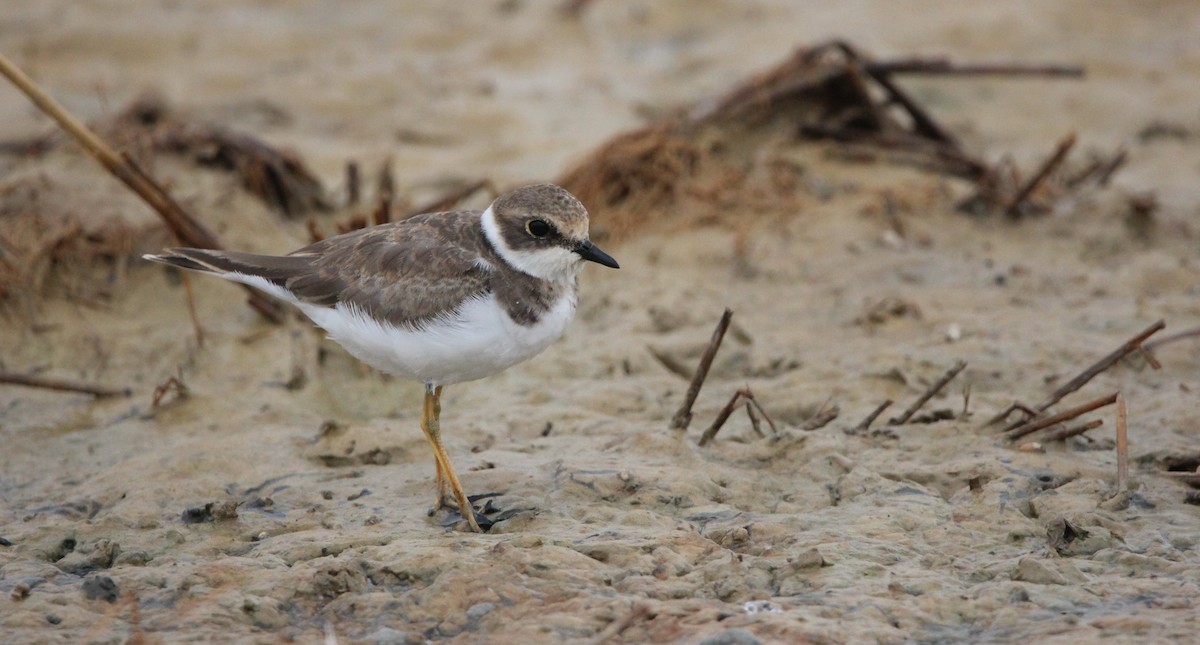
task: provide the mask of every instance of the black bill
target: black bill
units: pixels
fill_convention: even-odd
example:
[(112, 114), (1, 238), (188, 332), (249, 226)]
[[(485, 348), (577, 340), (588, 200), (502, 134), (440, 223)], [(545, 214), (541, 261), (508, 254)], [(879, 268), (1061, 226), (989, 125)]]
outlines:
[(589, 240), (585, 240), (575, 247), (574, 251), (584, 259), (590, 261), (615, 269), (620, 268), (617, 261), (594, 244)]

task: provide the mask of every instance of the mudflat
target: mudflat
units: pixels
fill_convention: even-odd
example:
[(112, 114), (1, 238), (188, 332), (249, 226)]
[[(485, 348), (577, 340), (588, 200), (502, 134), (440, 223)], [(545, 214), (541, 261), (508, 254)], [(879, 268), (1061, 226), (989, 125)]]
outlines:
[[(1104, 423), (1064, 442), (1033, 433), (1014, 442), (984, 421), (1017, 400), (1032, 406), (1158, 319), (1168, 326), (1149, 341), (1200, 325), (1200, 48), (1191, 2), (1100, 8), (1093, 2), (936, 3), (588, 2), (572, 15), (557, 2), (430, 3), (116, 3), (38, 2), (7, 8), (0, 49), (77, 115), (132, 153), (231, 248), (282, 254), (373, 210), (379, 169), (390, 159), (398, 213), (485, 178), (497, 187), (556, 180), (610, 138), (721, 93), (800, 47), (841, 36), (875, 57), (945, 56), (957, 62), (1049, 62), (1085, 66), (1086, 78), (904, 78), (901, 83), (975, 155), (995, 165), (1007, 154), (1027, 179), (1068, 132), (1077, 136), (1067, 172), (1126, 147), (1127, 160), (1107, 184), (1033, 197), (1046, 208), (1020, 217), (959, 211), (973, 183), (836, 141), (778, 137), (759, 147), (727, 145), (725, 171), (705, 166), (678, 195), (640, 213), (591, 213), (621, 270), (586, 269), (579, 313), (564, 339), (530, 362), (444, 392), (443, 437), (468, 493), (489, 493), (489, 533), (456, 531), (454, 516), (427, 513), (434, 498), (433, 459), (419, 427), (422, 386), (370, 372), (302, 321), (267, 322), (233, 285), (193, 276), (198, 341), (181, 281), (136, 257), (171, 243), (157, 216), (63, 136), (11, 86), (0, 85), (0, 187), (0, 368), (132, 390), (130, 396), (102, 397), (0, 385), (0, 629), (6, 642), (710, 642), (1165, 642), (1198, 632), (1200, 508), (1185, 475), (1200, 466), (1200, 340), (1188, 337), (1131, 353), (1051, 409), (1052, 413), (1119, 391), (1128, 407), (1129, 490), (1118, 490), (1114, 405), (1066, 423)], [(253, 195), (235, 173), (153, 145), (153, 123), (123, 139), (115, 117), (149, 91), (181, 119), (248, 133), (302, 158), (327, 191), (331, 208), (289, 218)], [(669, 427), (723, 309), (735, 312), (684, 433)], [(706, 446), (697, 440), (739, 388), (749, 388), (778, 431), (738, 407)], [(967, 365), (905, 424), (888, 424), (960, 360)], [(348, 206), (347, 161), (362, 169), (363, 198)], [(887, 399), (896, 402), (864, 430), (859, 423)], [(461, 204), (486, 206), (486, 189)]]

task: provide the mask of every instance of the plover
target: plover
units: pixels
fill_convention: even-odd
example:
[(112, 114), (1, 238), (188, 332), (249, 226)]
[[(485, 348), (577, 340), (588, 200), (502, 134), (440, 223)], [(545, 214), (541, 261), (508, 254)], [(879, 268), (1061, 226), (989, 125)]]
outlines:
[(527, 186), (498, 197), (486, 210), (429, 213), (332, 237), (282, 256), (176, 247), (144, 258), (250, 285), (296, 306), (353, 356), (381, 371), (416, 380), (426, 385), (421, 426), (434, 451), (438, 492), (435, 509), (447, 505), (446, 488), (452, 489), (459, 511), (471, 529), (480, 532), (473, 510), (441, 442), (440, 401), (443, 386), (487, 377), (539, 354), (562, 335), (575, 314), (579, 290), (578, 276), (585, 260), (618, 269), (619, 263), (589, 240), (588, 212), (574, 196), (556, 185)]

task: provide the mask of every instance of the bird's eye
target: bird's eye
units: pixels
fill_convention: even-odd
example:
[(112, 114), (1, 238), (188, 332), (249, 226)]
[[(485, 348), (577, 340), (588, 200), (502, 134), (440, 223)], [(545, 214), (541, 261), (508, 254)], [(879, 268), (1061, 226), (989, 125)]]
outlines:
[(549, 224), (543, 220), (537, 219), (527, 221), (526, 228), (528, 233), (535, 238), (542, 238), (549, 234), (551, 228)]

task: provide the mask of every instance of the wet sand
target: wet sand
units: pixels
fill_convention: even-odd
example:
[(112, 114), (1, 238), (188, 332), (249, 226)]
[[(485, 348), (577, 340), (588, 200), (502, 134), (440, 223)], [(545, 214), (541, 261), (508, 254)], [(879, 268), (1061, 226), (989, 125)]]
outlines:
[[(134, 262), (102, 299), (51, 284), (45, 300), (0, 322), (0, 366), (133, 388), (133, 397), (109, 399), (0, 386), (0, 527), (0, 630), (13, 642), (319, 642), (332, 633), (341, 642), (790, 642), (1163, 642), (1196, 634), (1200, 513), (1163, 469), (1200, 464), (1197, 341), (1163, 345), (1154, 371), (1140, 355), (1118, 364), (1066, 401), (1073, 405), (1120, 389), (1129, 403), (1132, 496), (1116, 497), (1112, 407), (1086, 439), (1019, 452), (981, 422), (1017, 398), (1031, 404), (1159, 318), (1174, 332), (1199, 324), (1200, 42), (1194, 39), (1200, 16), (1186, 1), (1101, 11), (1088, 2), (980, 4), (853, 2), (831, 9), (779, 3), (593, 2), (578, 19), (561, 16), (554, 3), (500, 2), (468, 7), (375, 2), (282, 4), (37, 3), (11, 10), (0, 48), (84, 120), (100, 123), (148, 89), (193, 118), (247, 131), (299, 152), (336, 195), (348, 158), (370, 173), (391, 155), (402, 195), (419, 204), (458, 182), (485, 177), (502, 186), (552, 179), (614, 133), (723, 89), (802, 45), (840, 36), (879, 56), (947, 55), (964, 62), (1020, 60), (1085, 64), (1087, 80), (905, 79), (905, 85), (986, 160), (1009, 154), (1028, 169), (1066, 132), (1077, 132), (1083, 154), (1129, 145), (1130, 159), (1109, 187), (1071, 194), (1047, 214), (1020, 222), (963, 216), (952, 208), (970, 186), (909, 167), (845, 160), (822, 143), (788, 150), (806, 178), (787, 206), (731, 207), (708, 227), (671, 228), (673, 213), (609, 249), (622, 270), (587, 269), (579, 315), (564, 339), (537, 358), (493, 378), (446, 389), (442, 422), (449, 451), (469, 493), (494, 492), (504, 518), (486, 536), (457, 532), (426, 514), (434, 495), (432, 456), (418, 428), (421, 386), (375, 375), (301, 323), (271, 326), (245, 305), (242, 292), (217, 280), (193, 279), (204, 344), (195, 342), (182, 287), (156, 267)], [(149, 248), (167, 241), (152, 214), (69, 143), (37, 159), (0, 155), (4, 186), (37, 186), (20, 208), (70, 210), (89, 221), (122, 216)], [(159, 154), (152, 170), (232, 248), (282, 253), (307, 242), (305, 222), (280, 219), (227, 175)], [(685, 436), (667, 427), (688, 386), (655, 355), (694, 366), (725, 306), (736, 312)], [(969, 367), (922, 411), (949, 410), (952, 418), (862, 434), (846, 433), (886, 398), (897, 402), (875, 426), (908, 405), (959, 359)], [(695, 440), (733, 393), (746, 384), (781, 427), (779, 437), (759, 439), (741, 411), (702, 449)], [(53, 128), (13, 89), (0, 90), (0, 140), (25, 139)], [(1131, 227), (1128, 196), (1153, 191), (1159, 206), (1149, 225)], [(180, 375), (191, 396), (152, 410), (154, 387)], [(836, 404), (841, 416), (817, 431), (799, 429), (817, 411)], [(1073, 539), (1052, 540), (1064, 520), (1078, 529)], [(308, 381), (286, 387), (299, 364)]]

